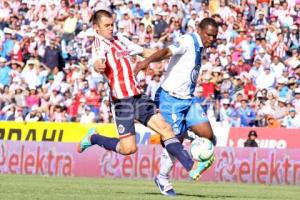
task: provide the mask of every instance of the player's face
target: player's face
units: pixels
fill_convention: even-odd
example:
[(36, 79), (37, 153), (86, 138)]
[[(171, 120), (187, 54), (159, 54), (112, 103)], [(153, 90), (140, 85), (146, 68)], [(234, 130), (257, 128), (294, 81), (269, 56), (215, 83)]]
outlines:
[(113, 28), (114, 22), (113, 18), (103, 16), (99, 22), (98, 23), (96, 27), (95, 27), (97, 32), (103, 37), (106, 39), (112, 39), (113, 37)]
[(218, 33), (218, 29), (216, 27), (209, 25), (204, 29), (199, 28), (198, 30), (198, 34), (199, 34), (203, 44), (205, 48), (207, 48), (211, 46), (216, 40), (217, 35)]

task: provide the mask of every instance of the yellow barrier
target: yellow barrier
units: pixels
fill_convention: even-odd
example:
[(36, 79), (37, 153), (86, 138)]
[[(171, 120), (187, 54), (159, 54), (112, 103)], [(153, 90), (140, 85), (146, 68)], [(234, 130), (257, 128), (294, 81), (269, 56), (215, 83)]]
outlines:
[(69, 123), (64, 123), (42, 122), (32, 122), (28, 123), (18, 122), (5, 122), (1, 121), (0, 124), (0, 140), (10, 140), (33, 141), (43, 141), (66, 142), (79, 142), (82, 138), (87, 132), (89, 128), (95, 127), (100, 134), (110, 137), (118, 137), (115, 126), (114, 124), (91, 124)]

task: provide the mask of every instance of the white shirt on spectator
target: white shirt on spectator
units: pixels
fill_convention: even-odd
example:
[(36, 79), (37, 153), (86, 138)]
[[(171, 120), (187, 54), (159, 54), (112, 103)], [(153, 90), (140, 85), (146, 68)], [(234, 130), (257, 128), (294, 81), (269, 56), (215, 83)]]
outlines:
[(63, 96), (59, 94), (55, 95), (54, 94), (53, 92), (50, 96), (49, 103), (52, 105), (60, 105), (64, 100)]
[(265, 53), (264, 55), (257, 54), (254, 59), (255, 60), (259, 58), (260, 59), (261, 59), (263, 67), (265, 66), (269, 66), (271, 63), (271, 56), (269, 54)]
[(93, 13), (91, 9), (90, 11), (90, 8), (86, 7), (88, 8), (82, 9), (81, 8), (80, 14), (81, 12), (82, 21), (85, 23), (89, 23), (89, 21)]
[(282, 8), (278, 10), (277, 9), (276, 15), (277, 13), (278, 19), (282, 25), (285, 25), (288, 19), (287, 14), (289, 13), (288, 10), (283, 10), (283, 8)]
[(223, 21), (227, 21), (228, 19), (231, 15), (231, 11), (229, 7), (227, 6), (222, 6), (224, 7), (220, 7), (218, 11), (218, 12), (223, 20)]
[(80, 123), (93, 123), (95, 120), (95, 114), (93, 112), (89, 111), (85, 111), (81, 117), (80, 119)]
[(282, 75), (282, 73), (285, 68), (284, 64), (280, 62), (276, 65), (275, 63), (270, 64), (272, 65), (270, 66), (272, 71), (273, 71), (276, 78), (280, 78)]
[(63, 81), (60, 85), (60, 89), (61, 93), (65, 93), (67, 90), (71, 88), (71, 85), (68, 83)]
[(34, 66), (31, 70), (30, 67), (26, 66), (25, 67), (22, 72), (22, 77), (24, 80), (26, 84), (27, 82), (29, 89), (30, 87), (35, 88), (37, 86), (38, 80), (37, 71), (35, 67)]
[(192, 27), (193, 29), (194, 31), (196, 27), (195, 23), (196, 21), (197, 20), (190, 19), (188, 22), (188, 26)]
[(266, 34), (266, 39), (267, 43), (269, 43), (271, 45), (275, 42), (277, 41), (277, 32), (274, 30), (272, 33), (269, 29)]
[(256, 85), (258, 89), (269, 88), (273, 87), (275, 82), (275, 77), (271, 71), (269, 74), (268, 74), (264, 72), (260, 73), (262, 74), (259, 74), (256, 80)]
[(60, 85), (64, 77), (64, 73), (62, 72), (57, 72), (59, 73), (52, 75), (54, 76), (54, 80), (53, 87), (61, 86)]
[(283, 121), (282, 125), (287, 128), (300, 128), (300, 115), (297, 115), (293, 118), (289, 115), (287, 116), (283, 119)]
[(43, 71), (38, 72), (38, 76), (37, 85), (44, 85), (46, 82), (47, 77), (49, 73), (47, 70), (43, 70)]
[(48, 21), (53, 22), (56, 17), (58, 16), (58, 11), (56, 6), (54, 9), (52, 8), (47, 9), (47, 11), (45, 15), (47, 17)]
[(37, 46), (37, 42), (35, 41), (31, 42), (30, 41), (29, 49), (29, 51), (28, 49), (29, 53), (34, 54), (35, 50)]
[(229, 42), (231, 37), (231, 32), (228, 28), (225, 30), (224, 30), (221, 28), (220, 27), (217, 38), (226, 39), (227, 42)]
[(202, 64), (201, 69), (200, 67), (200, 72), (202, 75), (203, 71), (204, 70), (211, 71), (213, 67), (212, 63), (208, 61), (206, 63)]

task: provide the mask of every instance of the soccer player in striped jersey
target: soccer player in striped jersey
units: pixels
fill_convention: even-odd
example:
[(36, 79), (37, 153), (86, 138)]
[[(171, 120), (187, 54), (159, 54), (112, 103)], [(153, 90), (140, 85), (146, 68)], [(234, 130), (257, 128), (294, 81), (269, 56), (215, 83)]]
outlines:
[(179, 141), (172, 130), (171, 126), (167, 123), (160, 114), (156, 112), (156, 107), (149, 97), (142, 95), (136, 83), (132, 64), (129, 58), (130, 54), (138, 54), (136, 53), (147, 54), (146, 50), (131, 42), (125, 38), (113, 35), (113, 28), (114, 20), (110, 12), (103, 10), (99, 10), (93, 15), (91, 20), (94, 26), (95, 33), (95, 37), (93, 49), (93, 57), (94, 69), (100, 73), (104, 73), (108, 80), (111, 92), (112, 100), (112, 105), (114, 109), (115, 122), (116, 122), (119, 138), (110, 138), (98, 134), (94, 128), (90, 129), (86, 135), (78, 145), (78, 151), (81, 153), (89, 147), (96, 144), (106, 149), (125, 155), (134, 154), (137, 150), (136, 139), (135, 135), (134, 120), (138, 120), (142, 124), (151, 128), (160, 134), (167, 151), (178, 160), (189, 173), (190, 177), (197, 180), (205, 166), (200, 162), (194, 161)]

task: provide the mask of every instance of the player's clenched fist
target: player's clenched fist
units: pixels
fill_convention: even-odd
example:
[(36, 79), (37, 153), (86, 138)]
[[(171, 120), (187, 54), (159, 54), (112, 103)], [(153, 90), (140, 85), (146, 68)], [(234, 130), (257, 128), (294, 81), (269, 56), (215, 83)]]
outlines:
[(99, 73), (104, 73), (106, 67), (105, 60), (106, 59), (98, 59), (100, 60), (96, 60), (94, 64), (94, 70)]
[(149, 61), (148, 63), (145, 59), (144, 61), (138, 62), (136, 65), (136, 66), (134, 70), (134, 74), (136, 75), (140, 72), (139, 71), (147, 69), (147, 68), (149, 64)]

